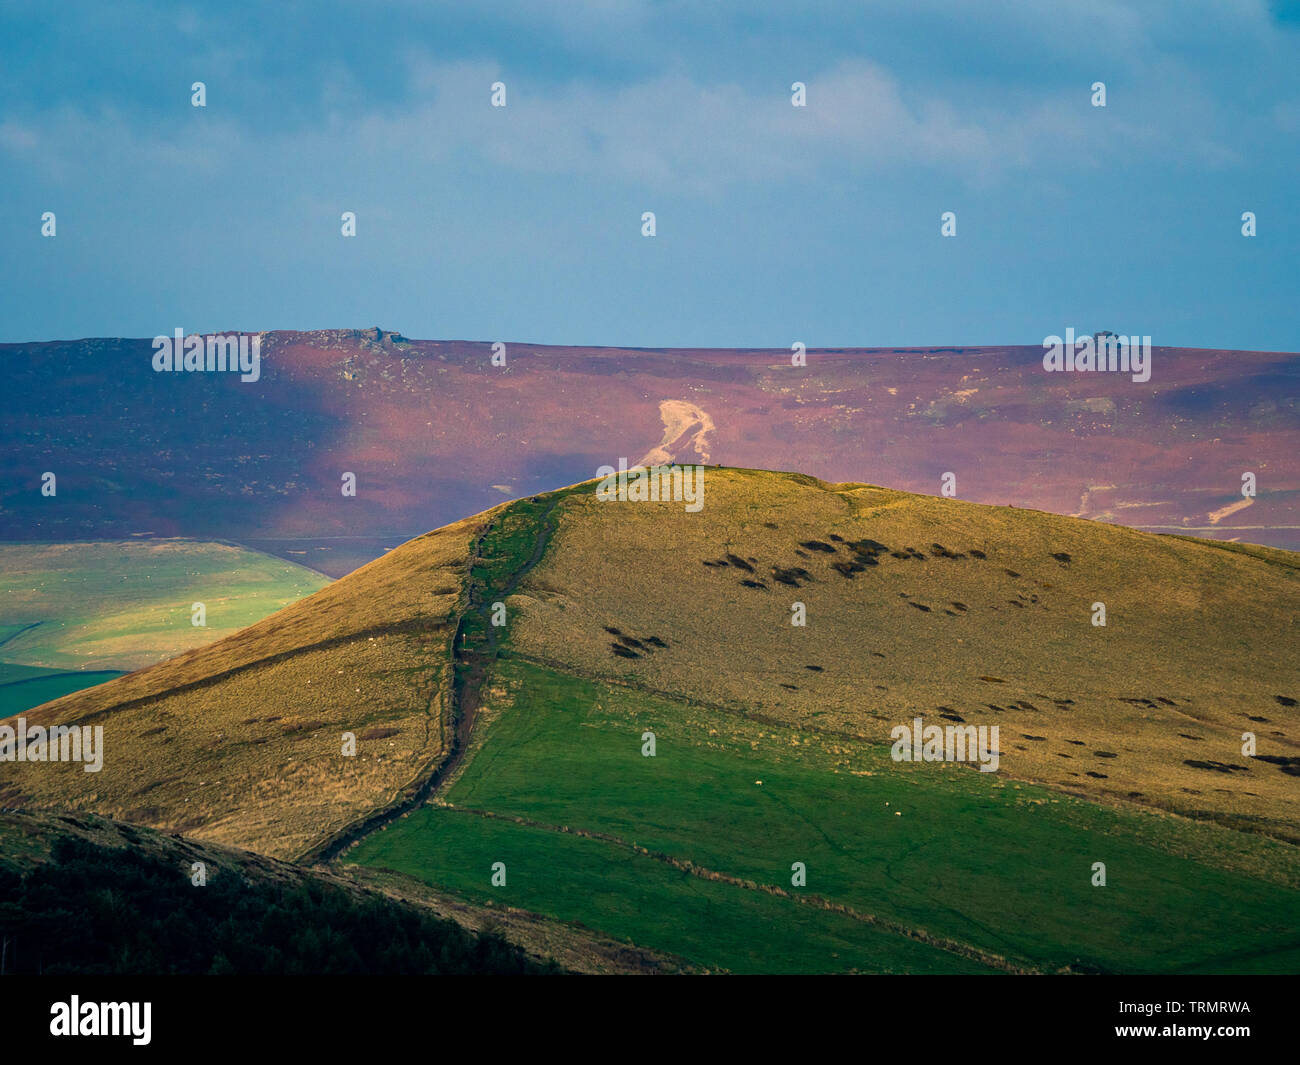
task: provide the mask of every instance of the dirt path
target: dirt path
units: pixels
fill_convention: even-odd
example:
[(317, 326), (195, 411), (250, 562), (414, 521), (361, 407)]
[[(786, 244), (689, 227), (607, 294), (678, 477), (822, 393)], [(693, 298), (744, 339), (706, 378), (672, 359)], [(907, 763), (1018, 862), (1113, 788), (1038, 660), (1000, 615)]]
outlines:
[(430, 793), (444, 780), (453, 775), (466, 754), (481, 700), (481, 690), (488, 671), (500, 651), (497, 627), (487, 624), (487, 651), (479, 651), (465, 646), (466, 621), (473, 614), (487, 615), (492, 602), (503, 601), (516, 591), (522, 579), (541, 559), (554, 529), (552, 519), (561, 497), (555, 496), (539, 520), (531, 555), (521, 566), (513, 571), (503, 587), (490, 589), (473, 580), (472, 573), (475, 562), (482, 559), (482, 544), (496, 528), (496, 522), (487, 527), (476, 542), (469, 565), (467, 605), (458, 622), (453, 644), (454, 691), (453, 700), (455, 731), (451, 754), (437, 772)]
[(503, 586), (488, 588), (473, 577), (475, 566), (486, 561), (482, 550), (489, 536), (498, 529), (502, 515), (485, 527), (473, 543), (466, 564), (466, 603), (458, 618), (452, 641), (451, 663), (452, 693), (451, 701), (452, 741), (448, 752), (424, 780), (406, 789), (406, 793), (390, 804), (345, 827), (299, 856), (296, 861), (307, 864), (328, 864), (362, 840), (428, 800), (445, 780), (454, 774), (466, 754), (480, 703), (482, 683), (500, 651), (497, 628), (488, 623), (486, 650), (467, 645), (467, 623), (475, 614), (486, 615), (493, 602), (502, 601), (516, 590), (523, 577), (540, 561), (555, 527), (554, 512), (564, 496), (556, 494), (538, 520), (532, 552), (526, 561), (512, 572)]

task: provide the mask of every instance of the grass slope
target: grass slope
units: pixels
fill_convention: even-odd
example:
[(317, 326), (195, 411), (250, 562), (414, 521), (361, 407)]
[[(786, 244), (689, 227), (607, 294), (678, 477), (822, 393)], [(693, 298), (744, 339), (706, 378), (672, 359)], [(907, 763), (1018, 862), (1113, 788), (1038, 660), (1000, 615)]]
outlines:
[[(361, 889), (340, 879), (225, 848), (206, 847), (98, 818), (22, 814), (0, 812), (0, 938), (4, 938), (6, 975), (129, 974), (516, 974), (555, 971), (554, 964), (540, 964), (496, 933), (475, 934), (425, 908)], [(203, 866), (204, 884), (193, 883), (195, 864)]]
[[(102, 772), (90, 774), (73, 765), (11, 764), (0, 779), (0, 804), (45, 809), (79, 809), (279, 856), (297, 856), (403, 797), (441, 762), (450, 744), (450, 642), (459, 613), (470, 542), (483, 520), (471, 519), (416, 539), (378, 561), (230, 637), (94, 688), (39, 707), (25, 714), (30, 724), (73, 723), (104, 726), (105, 757)], [(343, 755), (346, 732), (356, 738), (355, 756)]]
[[(679, 954), (700, 965), (744, 971), (973, 971), (1000, 962), (1023, 969), (1144, 972), (1294, 971), (1300, 964), (1300, 856), (1286, 844), (1138, 811), (1118, 810), (956, 767), (895, 764), (882, 747), (840, 736), (764, 724), (508, 659), (492, 678), (493, 696), (472, 759), (445, 796), (446, 808), (427, 808), (361, 843), (349, 860), (404, 871), (471, 896), (532, 908)], [(760, 886), (848, 908), (872, 923), (764, 892)], [(791, 865), (800, 860), (808, 869), (807, 888), (790, 887)], [(490, 886), (490, 865), (498, 860), (508, 867), (506, 887)], [(1107, 863), (1107, 887), (1091, 886), (1094, 861)], [(656, 734), (656, 756), (641, 755), (643, 732)]]
[(68, 671), (45, 669), (38, 667), (0, 663), (0, 719), (19, 714), (28, 709), (110, 680), (123, 674), (116, 671), (98, 671), (94, 670)]
[[(697, 877), (606, 842), (428, 807), (365, 841), (357, 850), (357, 861), (423, 878), (475, 901), (517, 906), (556, 916), (638, 944), (671, 952), (705, 968), (745, 973), (844, 971), (940, 973), (995, 971), (972, 960), (875, 929), (846, 915), (818, 910), (760, 892), (744, 891)], [(506, 864), (507, 884), (502, 889), (489, 886), (495, 862)]]
[[(1003, 773), (1108, 801), (1138, 802), (1300, 842), (1300, 571), (1295, 554), (1247, 551), (1033, 511), (991, 507), (855, 484), (831, 485), (801, 475), (709, 468), (702, 511), (688, 514), (680, 502), (599, 502), (592, 491), (570, 493), (559, 505), (551, 548), (510, 598), (512, 644), (524, 655), (576, 674), (627, 684), (796, 726), (811, 725), (885, 742), (892, 727), (917, 716), (938, 724), (942, 714), (1001, 728)], [(1256, 737), (1258, 759), (1242, 754), (1246, 731)], [(791, 625), (795, 603), (804, 604), (807, 625)], [(1099, 603), (1106, 607), (1105, 627), (1092, 624)]]

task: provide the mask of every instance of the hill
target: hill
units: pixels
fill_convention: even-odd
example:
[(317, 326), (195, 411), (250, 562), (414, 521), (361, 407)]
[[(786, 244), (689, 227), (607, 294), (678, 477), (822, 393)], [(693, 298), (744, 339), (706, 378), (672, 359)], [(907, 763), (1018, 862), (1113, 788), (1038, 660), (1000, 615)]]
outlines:
[[(346, 824), (392, 802), (423, 781), (448, 751), (450, 651), (471, 535), (481, 522), (472, 519), (417, 539), (352, 575), (341, 589), (336, 583), (219, 642), (26, 713), (31, 726), (61, 721), (104, 726), (108, 753), (101, 772), (45, 772), (42, 765), (12, 765), (0, 781), (0, 802), (19, 806), (36, 799), (55, 808), (90, 809), (125, 820), (180, 831), (278, 856), (293, 856)], [(344, 733), (355, 736), (356, 756), (343, 755)]]
[[(400, 876), (360, 870), (358, 875), (308, 868), (244, 851), (116, 822), (90, 814), (64, 815), (0, 810), (0, 937), (5, 941), (5, 973), (282, 973), (537, 973), (556, 972), (653, 974), (683, 970), (679, 961), (609, 940), (587, 930), (508, 907), (475, 906)], [(195, 863), (202, 863), (203, 885), (195, 884)], [(96, 921), (93, 934), (87, 934), (86, 921)]]
[[(787, 340), (768, 350), (585, 348), (506, 343), (504, 367), (492, 365), (492, 343), (413, 340), (379, 329), (265, 333), (260, 380), (242, 384), (236, 375), (153, 373), (150, 341), (105, 339), (0, 346), (7, 386), (0, 398), (0, 445), (10, 476), (0, 488), (0, 539), (47, 542), (175, 536), (236, 541), (338, 577), (414, 536), (500, 502), (590, 478), (607, 461), (695, 461), (761, 468), (796, 468), (831, 482), (867, 481), (934, 495), (945, 472), (954, 474), (959, 498), (1027, 507), (1148, 528), (1300, 549), (1300, 355), (1156, 348), (1151, 380), (1139, 385), (1122, 373), (1045, 374), (1041, 348), (811, 349), (805, 367), (793, 367)], [(1243, 472), (1256, 473), (1259, 494), (1250, 502), (1240, 495)], [(57, 473), (58, 495), (48, 499), (40, 491), (44, 472)], [(340, 494), (345, 471), (357, 476), (356, 497)], [(197, 426), (211, 446), (191, 446)]]
[[(575, 492), (562, 506), (554, 548), (520, 588), (511, 640), (520, 655), (586, 676), (675, 694), (782, 722), (886, 741), (891, 727), (919, 715), (1001, 726), (1004, 770), (1012, 775), (1098, 796), (1137, 800), (1300, 837), (1300, 804), (1293, 758), (1300, 753), (1296, 700), (1300, 698), (1300, 556), (1161, 536), (1034, 511), (990, 507), (854, 484), (829, 485), (798, 476), (708, 470), (706, 506), (696, 515), (677, 504), (609, 504)], [(612, 628), (633, 638), (666, 637), (669, 647), (633, 646), (614, 654)], [(1284, 760), (1243, 766), (1244, 731), (1258, 733), (1260, 753)], [(807, 625), (791, 626), (792, 603), (805, 603)], [(1098, 602), (1105, 606), (1105, 626), (1092, 624)]]
[[(1300, 558), (1286, 552), (1155, 535), (1089, 521), (786, 474), (708, 467), (698, 513), (677, 502), (601, 502), (591, 482), (502, 506), (419, 539), (226, 641), (32, 711), (32, 721), (105, 724), (106, 765), (97, 775), (66, 765), (5, 765), (2, 799), (9, 806), (86, 809), (251, 849), (421, 882), (478, 906), (509, 905), (585, 926), (703, 967), (742, 971), (1284, 971), (1300, 962), (1300, 815), (1295, 784), (1300, 758), (1300, 674), (1295, 657)], [(928, 724), (998, 727), (996, 773), (960, 761), (900, 762), (891, 757), (892, 731), (919, 716)], [(339, 755), (343, 730), (360, 737), (356, 758)]]
[(0, 812), (0, 937), (4, 940), (5, 972), (10, 975), (271, 974), (523, 974), (560, 971), (554, 963), (541, 964), (495, 932), (475, 934), (421, 906), (363, 889), (344, 879), (230, 849), (202, 845), (90, 816), (55, 816)]

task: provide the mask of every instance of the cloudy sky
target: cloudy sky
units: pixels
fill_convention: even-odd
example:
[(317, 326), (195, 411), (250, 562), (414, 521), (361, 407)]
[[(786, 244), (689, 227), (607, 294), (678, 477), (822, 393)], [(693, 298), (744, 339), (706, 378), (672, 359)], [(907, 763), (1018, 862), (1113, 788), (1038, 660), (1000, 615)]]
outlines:
[[(1300, 4), (1244, 0), (863, 0), (859, 2), (607, 0), (471, 4), (410, 0), (208, 4), (7, 0), (0, 7), (0, 341), (207, 331), (382, 326), (414, 337), (645, 346), (847, 346), (1033, 344), (1068, 327), (1151, 335), (1155, 344), (1297, 351), (1300, 337)], [(957, 213), (957, 236), (940, 237), (942, 212)], [(340, 235), (342, 212), (357, 213), (357, 237)], [(192, 82), (207, 84), (207, 107), (191, 107)], [(507, 107), (491, 107), (490, 85), (506, 83)], [(1256, 212), (1258, 236), (1242, 237), (1242, 212)], [(807, 84), (807, 107), (791, 107), (793, 82)], [(57, 237), (41, 237), (44, 211), (56, 212)], [(656, 213), (657, 236), (641, 236), (642, 212)], [(1107, 107), (1091, 106), (1093, 82), (1105, 82)]]

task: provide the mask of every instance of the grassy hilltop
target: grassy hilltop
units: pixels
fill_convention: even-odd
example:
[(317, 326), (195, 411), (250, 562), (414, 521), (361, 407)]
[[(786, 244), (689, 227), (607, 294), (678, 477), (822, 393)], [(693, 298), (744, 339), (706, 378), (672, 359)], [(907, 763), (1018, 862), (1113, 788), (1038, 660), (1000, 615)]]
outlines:
[[(991, 507), (861, 485), (827, 485), (806, 477), (739, 470), (708, 471), (704, 511), (689, 515), (680, 504), (600, 504), (589, 491), (566, 497), (552, 548), (519, 590), (510, 640), (519, 655), (594, 678), (631, 684), (778, 722), (886, 741), (890, 727), (917, 715), (1001, 726), (1004, 773), (1099, 797), (1136, 800), (1300, 840), (1300, 791), (1292, 763), (1243, 765), (1241, 733), (1256, 731), (1261, 755), (1300, 755), (1295, 698), (1300, 695), (1300, 555), (1157, 535), (1040, 512)], [(794, 602), (806, 604), (807, 626), (790, 625)], [(1106, 626), (1092, 625), (1095, 602), (1106, 606)], [(668, 646), (644, 642), (657, 634)]]
[[(763, 471), (708, 468), (700, 514), (677, 503), (597, 502), (591, 483), (511, 503), (428, 535), (223, 642), (43, 707), (29, 718), (105, 724), (106, 766), (99, 775), (71, 766), (4, 766), (0, 789), (3, 804), (84, 809), (279, 856), (320, 860), (394, 890), (448, 892), (472, 906), (527, 909), (706, 967), (739, 971), (1293, 971), (1300, 963), (1300, 727), (1296, 608), (1300, 603), (1300, 557), (1284, 552), (1147, 534), (1076, 519)], [(919, 715), (928, 722), (999, 726), (1000, 771), (890, 760), (888, 730)], [(339, 752), (344, 730), (360, 737), (355, 759)], [(1242, 754), (1242, 733), (1255, 733), (1258, 758)], [(1107, 886), (1092, 886), (1094, 863), (1106, 863)], [(803, 603), (807, 625), (791, 626), (792, 604)]]

